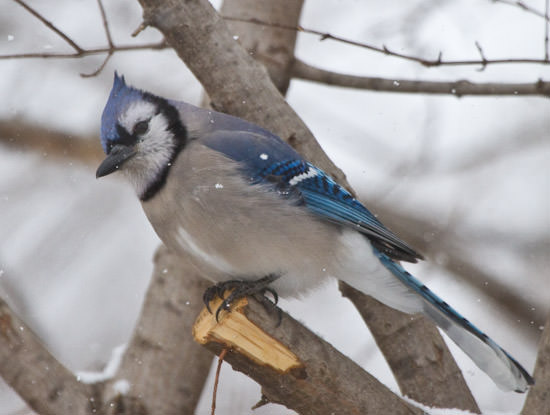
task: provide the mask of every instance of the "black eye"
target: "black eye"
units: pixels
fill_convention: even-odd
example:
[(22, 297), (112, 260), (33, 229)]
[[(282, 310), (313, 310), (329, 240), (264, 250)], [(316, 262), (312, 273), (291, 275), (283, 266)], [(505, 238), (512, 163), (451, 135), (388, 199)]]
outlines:
[(137, 123), (134, 127), (133, 131), (133, 135), (142, 135), (146, 133), (148, 131), (149, 127), (149, 122), (148, 120), (144, 120)]

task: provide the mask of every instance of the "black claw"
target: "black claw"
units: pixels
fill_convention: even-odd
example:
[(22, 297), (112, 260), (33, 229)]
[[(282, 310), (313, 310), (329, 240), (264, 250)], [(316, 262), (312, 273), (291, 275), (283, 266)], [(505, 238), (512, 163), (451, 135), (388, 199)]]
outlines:
[(273, 298), (272, 303), (277, 306), (279, 298), (277, 292), (271, 288), (269, 287), (265, 287), (264, 292), (263, 291), (264, 297), (266, 292), (270, 293)]
[(282, 321), (282, 311), (277, 305), (278, 296), (276, 292), (269, 290), (264, 290), (269, 292), (274, 296), (274, 301), (271, 300), (262, 293), (254, 296), (255, 299), (263, 306), (265, 310), (269, 313), (277, 312), (277, 322), (276, 327), (279, 327)]
[(203, 295), (203, 302), (205, 305), (208, 311), (212, 314), (212, 312), (210, 308), (210, 302), (214, 299), (217, 294), (217, 288), (215, 285), (206, 289)]
[[(223, 299), (222, 303), (217, 309), (215, 313), (216, 322), (219, 322), (219, 316), (221, 311), (229, 311), (232, 303), (237, 300), (247, 296), (254, 296), (259, 299), (262, 304), (267, 308), (266, 304), (270, 304), (269, 309), (275, 308), (278, 301), (278, 295), (274, 289), (267, 286), (280, 276), (272, 274), (260, 279), (251, 281), (239, 280), (231, 280), (218, 283), (206, 289), (203, 295), (203, 300), (208, 311), (212, 314), (210, 307), (210, 302), (216, 297)], [(231, 289), (231, 293), (224, 300), (224, 292)], [(273, 302), (264, 295), (269, 292), (273, 298)], [(279, 325), (282, 317), (281, 311), (279, 310)]]

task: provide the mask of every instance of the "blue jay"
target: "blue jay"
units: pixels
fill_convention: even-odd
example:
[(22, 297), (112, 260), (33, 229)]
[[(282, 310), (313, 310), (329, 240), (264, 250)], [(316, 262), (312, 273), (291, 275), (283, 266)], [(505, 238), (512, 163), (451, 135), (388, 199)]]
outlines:
[(115, 73), (114, 84), (102, 116), (101, 143), (107, 156), (97, 170), (96, 176), (101, 177), (120, 170), (132, 184), (149, 220), (162, 241), (173, 251), (190, 254), (192, 263), (218, 284), (204, 294), (207, 301), (226, 287), (236, 288), (229, 300), (256, 292), (269, 292), (291, 297), (300, 295), (318, 286), (329, 277), (337, 278), (390, 306), (405, 313), (422, 313), (434, 321), (502, 389), (524, 392), (534, 380), (515, 359), (402, 267), (398, 261), (416, 262), (421, 256), (389, 230), (368, 210), (347, 191), (321, 170), (310, 163), (277, 136), (240, 118), (163, 98), (127, 85), (124, 79)]

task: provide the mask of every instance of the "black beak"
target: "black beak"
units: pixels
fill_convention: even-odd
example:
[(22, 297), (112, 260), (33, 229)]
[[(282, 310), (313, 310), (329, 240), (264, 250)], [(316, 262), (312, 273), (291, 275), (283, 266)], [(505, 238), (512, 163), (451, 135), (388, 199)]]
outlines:
[(112, 173), (119, 169), (125, 162), (136, 154), (135, 150), (133, 146), (119, 145), (115, 145), (111, 150), (107, 156), (103, 161), (98, 168), (96, 172), (96, 178), (102, 177)]

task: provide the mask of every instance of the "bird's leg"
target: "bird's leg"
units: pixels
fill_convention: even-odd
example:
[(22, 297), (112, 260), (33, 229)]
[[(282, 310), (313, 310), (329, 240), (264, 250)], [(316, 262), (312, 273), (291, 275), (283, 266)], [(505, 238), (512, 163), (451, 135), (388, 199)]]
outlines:
[[(209, 312), (212, 313), (209, 305), (210, 301), (217, 297), (222, 298), (223, 302), (218, 308), (215, 314), (217, 322), (219, 314), (222, 310), (229, 310), (232, 303), (237, 300), (247, 296), (253, 296), (257, 299), (267, 308), (267, 306), (274, 307), (278, 301), (278, 296), (274, 289), (268, 285), (277, 279), (281, 276), (273, 273), (267, 276), (256, 280), (230, 280), (218, 283), (208, 288), (203, 295), (203, 300)], [(232, 290), (228, 297), (224, 299), (224, 292), (228, 290)], [(266, 292), (272, 295), (273, 301), (266, 297)]]

